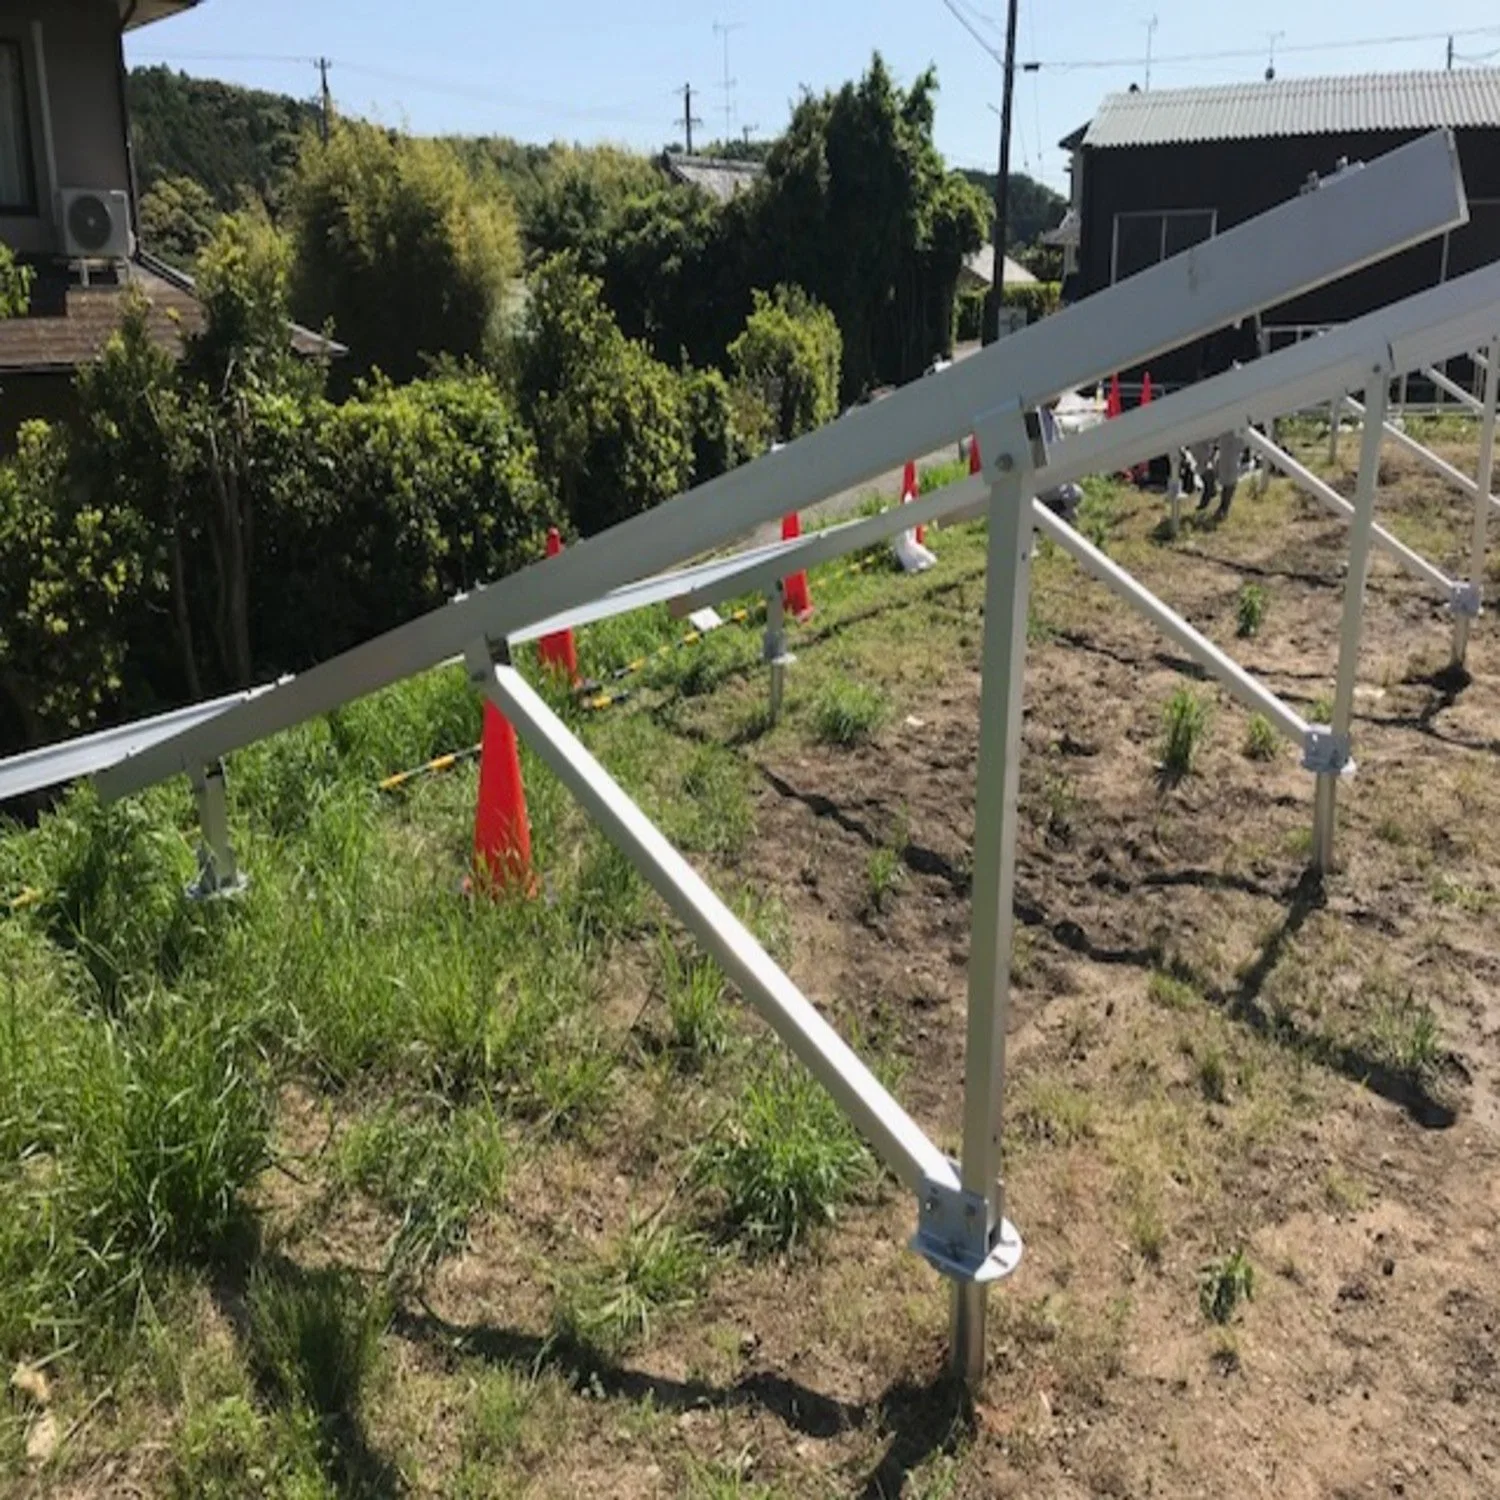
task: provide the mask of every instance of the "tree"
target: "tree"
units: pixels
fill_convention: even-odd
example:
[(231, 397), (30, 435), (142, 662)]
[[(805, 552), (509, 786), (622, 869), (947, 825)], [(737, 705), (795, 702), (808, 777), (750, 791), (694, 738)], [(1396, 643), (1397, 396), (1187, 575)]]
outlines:
[(212, 239), (222, 213), (209, 192), (194, 179), (182, 176), (160, 178), (142, 197), (139, 209), (141, 240), (145, 249), (180, 267), (190, 267)]
[[(1050, 187), (1024, 173), (1011, 172), (1008, 181), (1006, 251), (1010, 253), (1034, 243), (1040, 234), (1057, 227), (1067, 208), (1067, 199)], [(997, 173), (965, 168), (961, 174), (979, 190), (990, 209), (986, 216), (987, 234), (993, 231), (993, 206)]]
[(484, 351), (507, 284), (520, 272), (521, 258), (515, 213), (498, 179), (485, 190), (468, 174), (454, 153), (437, 141), (415, 139), (362, 124), (340, 122), (326, 147), (314, 139), (306, 140), (292, 192), (294, 250), (293, 305), (301, 320), (317, 325), (327, 322), (352, 353), (341, 373), (348, 379), (378, 370), (399, 383), (417, 377), (437, 355), (473, 360)]
[(985, 207), (977, 192), (957, 174), (946, 171), (932, 138), (937, 81), (931, 69), (919, 76), (907, 91), (895, 85), (878, 53), (864, 77), (832, 94), (803, 97), (788, 128), (769, 155), (765, 179), (743, 200), (762, 286), (779, 281), (800, 285), (832, 310), (844, 337), (843, 397), (849, 399), (881, 381), (900, 382), (919, 374), (950, 339), (953, 300), (963, 259), (983, 243)]
[(578, 532), (588, 535), (648, 508), (686, 488), (693, 458), (681, 381), (673, 371), (653, 358), (641, 342), (624, 337), (603, 300), (601, 282), (579, 271), (574, 257), (566, 255), (546, 260), (532, 277), (529, 302), (515, 355), (517, 389), (538, 440), (540, 461)]
[(774, 437), (786, 442), (833, 419), (838, 413), (839, 383), (842, 359), (842, 338), (832, 313), (797, 287), (779, 286), (773, 296), (757, 290), (753, 295), (754, 308), (740, 336), (729, 346), (728, 354), (736, 382), (758, 399), (771, 414)]
[(17, 262), (14, 253), (8, 245), (0, 245), (0, 319), (23, 316), (28, 310), (34, 274), (32, 267)]

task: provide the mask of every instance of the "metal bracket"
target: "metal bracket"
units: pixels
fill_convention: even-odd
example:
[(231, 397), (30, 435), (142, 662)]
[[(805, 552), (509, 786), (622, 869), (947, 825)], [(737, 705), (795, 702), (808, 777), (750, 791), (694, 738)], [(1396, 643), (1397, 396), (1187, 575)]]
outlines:
[(221, 760), (193, 778), (193, 787), (199, 815), (201, 838), (197, 851), (198, 877), (184, 889), (187, 898), (193, 901), (206, 901), (239, 895), (249, 886), (248, 878), (238, 870), (229, 835), (225, 771)]
[(1010, 1221), (1002, 1217), (992, 1232), (988, 1232), (986, 1204), (982, 1196), (929, 1180), (923, 1182), (919, 1199), (918, 1229), (909, 1245), (943, 1276), (959, 1283), (986, 1285), (1004, 1278), (1016, 1269), (1022, 1259), (1023, 1247), (1019, 1233)]
[(1455, 584), (1448, 606), (1450, 613), (1457, 617), (1471, 620), (1478, 619), (1482, 613), (1482, 590), (1476, 582), (1463, 582)]
[(1351, 754), (1351, 742), (1349, 737), (1335, 734), (1331, 727), (1318, 725), (1309, 728), (1304, 744), (1303, 769), (1318, 775), (1353, 776), (1356, 771), (1356, 764)]

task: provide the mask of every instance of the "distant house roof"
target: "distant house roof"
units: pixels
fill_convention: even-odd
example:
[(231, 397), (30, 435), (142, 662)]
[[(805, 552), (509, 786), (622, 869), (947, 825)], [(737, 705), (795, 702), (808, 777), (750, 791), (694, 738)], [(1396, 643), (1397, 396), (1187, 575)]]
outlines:
[[(184, 336), (201, 329), (203, 318), (192, 278), (143, 253), (120, 268), (108, 282), (86, 286), (70, 281), (61, 263), (38, 265), (29, 314), (0, 321), (0, 375), (64, 374), (97, 360), (120, 321), (120, 297), (129, 286), (139, 287), (151, 302), (148, 325), (154, 339), (176, 357), (182, 354)], [(339, 358), (348, 352), (345, 347), (294, 323), (291, 342), (296, 353), (305, 357)]]
[(754, 161), (693, 155), (670, 152), (661, 157), (663, 168), (676, 180), (699, 188), (721, 203), (727, 202), (754, 184), (764, 173), (763, 163)]
[[(965, 259), (960, 279), (988, 287), (993, 284), (994, 261), (994, 248), (992, 244), (986, 244)], [(1003, 284), (1009, 286), (1037, 285), (1037, 278), (1023, 266), (1006, 255), (1003, 267)]]
[(1070, 205), (1059, 224), (1053, 229), (1043, 232), (1039, 237), (1041, 244), (1055, 247), (1078, 246), (1081, 241), (1081, 219), (1077, 209)]
[(124, 29), (133, 29), (193, 8), (200, 0), (116, 0)]
[(1500, 67), (1317, 78), (1292, 78), (1217, 86), (1118, 93), (1107, 96), (1083, 136), (1082, 145), (1102, 149), (1311, 135), (1449, 128), (1500, 127)]

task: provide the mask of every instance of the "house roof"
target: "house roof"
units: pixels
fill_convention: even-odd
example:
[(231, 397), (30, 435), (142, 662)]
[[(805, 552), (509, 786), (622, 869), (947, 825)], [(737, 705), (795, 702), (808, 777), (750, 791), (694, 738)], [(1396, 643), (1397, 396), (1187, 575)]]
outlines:
[[(969, 276), (988, 286), (993, 285), (994, 257), (994, 248), (992, 244), (985, 244), (978, 250), (965, 258), (963, 269)], [(1009, 286), (1037, 285), (1037, 278), (1023, 266), (1007, 255), (1003, 267), (1003, 284)]]
[[(0, 376), (24, 374), (66, 374), (97, 359), (120, 322), (120, 299), (127, 286), (138, 286), (150, 300), (148, 325), (154, 339), (175, 356), (181, 356), (184, 337), (202, 328), (202, 309), (193, 291), (193, 279), (142, 253), (124, 266), (114, 281), (85, 287), (62, 279), (61, 267), (39, 266), (29, 314), (0, 321)], [(292, 348), (303, 357), (339, 357), (348, 351), (342, 346), (296, 324), (292, 325)]]
[(1450, 128), (1500, 128), (1500, 67), (1314, 78), (1292, 78), (1217, 86), (1118, 93), (1107, 96), (1083, 136), (1082, 145), (1101, 149), (1329, 134)]
[(727, 202), (750, 187), (763, 175), (764, 168), (761, 162), (727, 158), (709, 157), (672, 152), (663, 154), (662, 163), (666, 171), (676, 180), (700, 188), (721, 203)]
[(1078, 246), (1081, 240), (1081, 219), (1077, 209), (1070, 205), (1067, 209), (1063, 218), (1056, 227), (1041, 234), (1038, 238), (1042, 244), (1055, 247)]
[(127, 31), (193, 8), (201, 0), (117, 0), (122, 25)]

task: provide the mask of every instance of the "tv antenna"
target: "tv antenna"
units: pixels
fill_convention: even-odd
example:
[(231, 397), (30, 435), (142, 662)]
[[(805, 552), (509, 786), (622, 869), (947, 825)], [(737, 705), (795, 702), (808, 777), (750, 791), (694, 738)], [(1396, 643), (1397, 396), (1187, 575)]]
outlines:
[(738, 21), (722, 22), (715, 20), (712, 25), (715, 35), (722, 38), (723, 60), (722, 88), (724, 96), (724, 139), (727, 143), (733, 136), (734, 91), (738, 81), (730, 75), (730, 36), (733, 32), (743, 28), (745, 23)]
[(1151, 71), (1154, 39), (1154, 35), (1159, 25), (1159, 19), (1154, 13), (1145, 24), (1146, 34), (1146, 48), (1144, 78), (1144, 91), (1149, 92), (1151, 80)]
[(1268, 57), (1268, 63), (1265, 73), (1265, 80), (1269, 82), (1275, 80), (1275, 48), (1278, 42), (1286, 37), (1285, 31), (1279, 30), (1268, 33), (1269, 48)]

